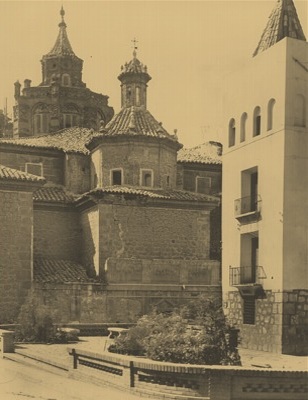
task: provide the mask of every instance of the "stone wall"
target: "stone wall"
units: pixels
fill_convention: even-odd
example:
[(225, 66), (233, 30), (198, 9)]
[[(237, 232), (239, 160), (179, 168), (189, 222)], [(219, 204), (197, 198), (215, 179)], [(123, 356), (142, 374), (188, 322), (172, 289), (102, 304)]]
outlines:
[(35, 292), (39, 296), (41, 303), (50, 308), (50, 312), (53, 318), (56, 323), (70, 323), (74, 322), (87, 323), (130, 323), (134, 322), (143, 315), (150, 312), (154, 307), (162, 312), (171, 312), (174, 308), (193, 300), (202, 294), (211, 297), (221, 298), (221, 286), (213, 286), (191, 285), (184, 288), (178, 285), (143, 285), (123, 285), (83, 284), (67, 284), (35, 283)]
[(240, 329), (240, 338), (242, 347), (257, 350), (296, 355), (308, 355), (307, 329), (308, 315), (308, 290), (295, 290), (281, 292), (266, 291), (264, 299), (257, 299), (255, 314), (256, 315), (255, 324), (243, 324), (243, 301), (238, 291), (229, 292), (226, 298), (224, 311), (231, 324)]
[(221, 164), (213, 164), (189, 163), (177, 163), (177, 188), (185, 190), (195, 192), (197, 191), (196, 182), (196, 177), (205, 177), (210, 178), (210, 186), (208, 189), (208, 194), (212, 194), (216, 195), (221, 192), (222, 168)]
[(23, 302), (31, 283), (32, 273), (32, 220), (33, 216), (32, 201), (32, 192), (0, 191), (0, 236), (1, 240), (0, 249), (0, 323), (15, 322), (20, 306)]
[(94, 274), (101, 275), (103, 275), (104, 266), (102, 265), (102, 270), (100, 274), (99, 253), (99, 216), (98, 207), (96, 206), (91, 209), (89, 209), (81, 213), (82, 239), (81, 243), (82, 255), (82, 264), (86, 269), (90, 275)]
[(308, 355), (308, 289), (304, 290), (283, 291), (283, 318), (282, 339), (283, 347), (282, 352), (286, 354), (303, 355)]
[(43, 151), (45, 152), (40, 151), (39, 154), (32, 151), (25, 148), (22, 151), (22, 152), (14, 150), (5, 151), (5, 147), (3, 146), (0, 152), (0, 163), (8, 167), (24, 171), (26, 170), (26, 163), (43, 163), (43, 176), (49, 181), (62, 185), (64, 184), (64, 176), (63, 172), (64, 162), (63, 155), (59, 153), (57, 155), (53, 152)]
[(34, 254), (36, 257), (40, 256), (46, 258), (51, 258), (69, 260), (80, 262), (81, 250), (81, 227), (78, 214), (75, 210), (65, 206), (61, 208), (52, 208), (35, 206), (34, 213)]

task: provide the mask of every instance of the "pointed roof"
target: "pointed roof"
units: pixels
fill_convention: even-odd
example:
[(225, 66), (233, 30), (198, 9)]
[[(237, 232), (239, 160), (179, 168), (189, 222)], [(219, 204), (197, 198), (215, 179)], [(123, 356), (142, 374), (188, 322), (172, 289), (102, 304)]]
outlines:
[(64, 10), (62, 5), (60, 12), (61, 18), (62, 19), (58, 26), (59, 26), (59, 33), (57, 38), (55, 44), (52, 49), (47, 55), (48, 56), (55, 56), (68, 55), (75, 56), (75, 54), (69, 41), (66, 30), (66, 26), (67, 26), (64, 20), (65, 11)]
[(293, 0), (278, 0), (276, 5), (269, 17), (268, 22), (259, 42), (258, 46), (253, 54), (255, 56), (265, 50), (272, 46), (284, 38), (287, 37), (295, 38), (296, 39), (306, 41), (305, 35), (301, 26)]
[(147, 66), (140, 62), (140, 61), (137, 57), (136, 49), (134, 49), (133, 53), (133, 57), (131, 61), (127, 62), (123, 65), (121, 67), (121, 72), (118, 78), (121, 81), (124, 76), (129, 75), (141, 74), (146, 77), (147, 82), (148, 81), (152, 79), (151, 78), (147, 71)]
[(163, 127), (161, 123), (156, 120), (148, 110), (146, 110), (144, 106), (136, 107), (138, 106), (133, 106), (129, 107), (125, 107), (117, 114), (111, 120), (101, 132), (102, 137), (119, 136), (141, 136), (158, 138), (162, 139), (166, 139), (178, 144), (181, 147), (177, 140), (177, 136), (169, 134)]

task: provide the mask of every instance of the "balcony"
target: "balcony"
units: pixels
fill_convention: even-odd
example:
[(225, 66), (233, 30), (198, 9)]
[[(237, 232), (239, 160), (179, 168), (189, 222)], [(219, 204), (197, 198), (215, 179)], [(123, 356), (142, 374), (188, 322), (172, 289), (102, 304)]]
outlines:
[(261, 205), (262, 201), (260, 196), (258, 195), (256, 196), (247, 196), (242, 198), (236, 199), (234, 203), (235, 209), (235, 218), (241, 223), (249, 223), (254, 222), (260, 219), (261, 213)]
[(262, 266), (251, 266), (233, 267), (229, 266), (229, 282), (230, 286), (233, 286), (238, 288), (242, 296), (247, 296), (251, 295), (256, 296), (263, 292), (262, 284), (262, 280), (266, 278), (265, 272)]

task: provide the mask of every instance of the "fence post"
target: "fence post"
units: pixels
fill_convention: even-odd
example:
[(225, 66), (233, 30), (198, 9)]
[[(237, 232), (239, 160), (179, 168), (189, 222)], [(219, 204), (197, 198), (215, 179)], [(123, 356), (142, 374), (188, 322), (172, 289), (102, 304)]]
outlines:
[(72, 353), (71, 353), (73, 356), (73, 369), (77, 369), (78, 363), (78, 355), (76, 354), (76, 350), (74, 349), (72, 349)]
[(133, 361), (130, 361), (129, 365), (130, 371), (130, 387), (134, 387), (135, 386), (134, 383), (135, 379), (134, 374), (134, 365)]

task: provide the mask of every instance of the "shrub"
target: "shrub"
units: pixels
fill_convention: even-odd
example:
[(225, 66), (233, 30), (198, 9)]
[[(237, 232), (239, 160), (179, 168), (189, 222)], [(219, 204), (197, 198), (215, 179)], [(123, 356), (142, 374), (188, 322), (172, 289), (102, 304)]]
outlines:
[(61, 331), (61, 329), (57, 329), (54, 325), (53, 321), (53, 317), (49, 308), (41, 303), (40, 298), (36, 295), (34, 291), (31, 291), (28, 296), (24, 304), (21, 308), (18, 318), (18, 325), (15, 331), (15, 341), (28, 342), (59, 343), (68, 343), (71, 339), (76, 340), (76, 334), (72, 338), (70, 332)]
[(170, 315), (159, 314), (155, 310), (151, 313), (138, 320), (137, 325), (129, 330), (126, 335), (116, 339), (114, 345), (111, 346), (110, 351), (124, 354), (139, 355), (144, 355), (153, 360), (179, 363), (200, 364), (219, 364), (240, 365), (240, 360), (239, 355), (234, 343), (229, 338), (232, 333), (232, 329), (226, 322), (220, 303), (214, 299), (209, 299), (201, 296), (201, 298), (175, 311)]

